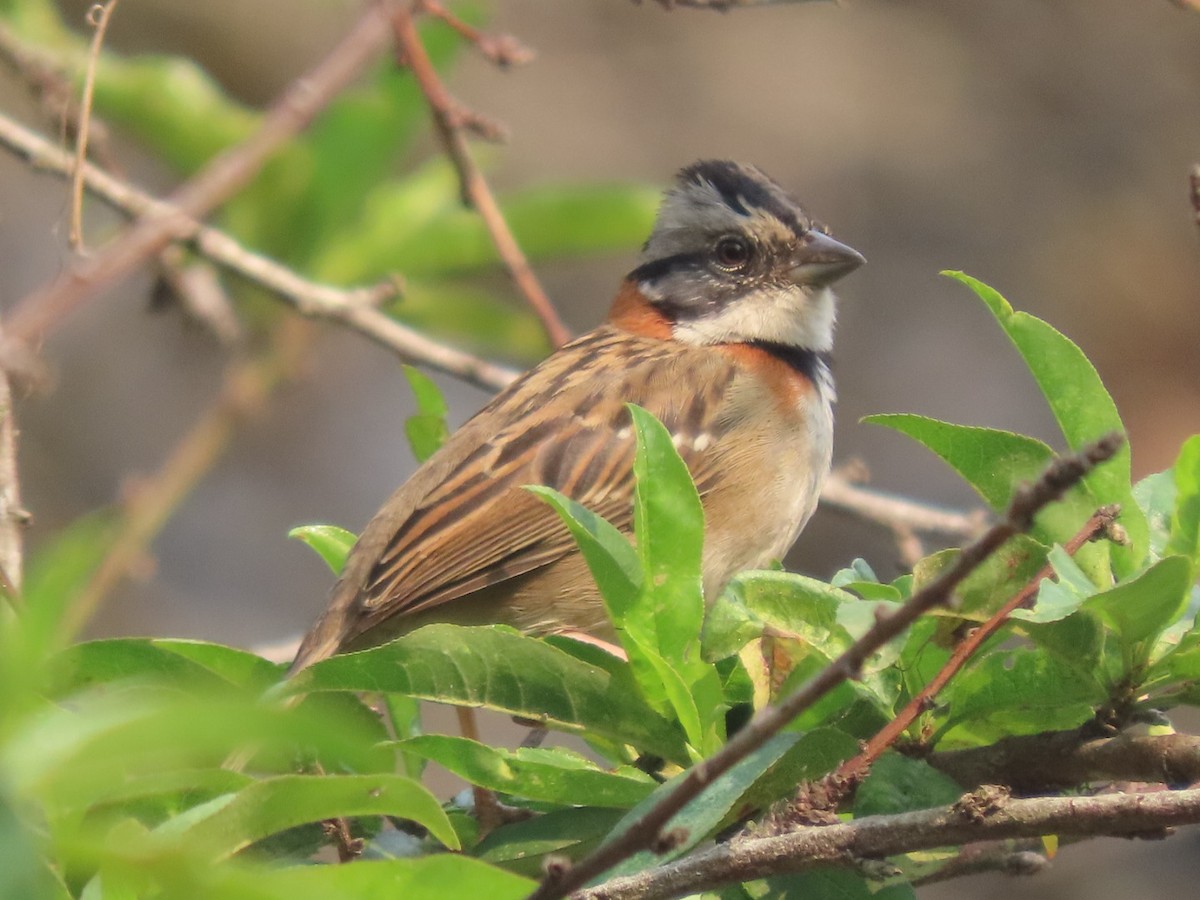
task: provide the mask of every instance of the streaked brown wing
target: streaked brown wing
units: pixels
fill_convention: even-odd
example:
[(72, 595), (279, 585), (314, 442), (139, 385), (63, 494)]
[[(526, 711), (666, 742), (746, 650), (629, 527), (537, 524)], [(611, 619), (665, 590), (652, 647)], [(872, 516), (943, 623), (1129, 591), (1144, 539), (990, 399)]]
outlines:
[[(501, 394), (456, 433), (382, 507), (353, 547), (326, 610), (303, 640), (291, 669), (292, 673), (362, 640), (388, 620), (432, 609), (554, 563), (575, 549), (568, 532), (550, 508), (523, 487), (529, 484), (546, 484), (584, 504), (623, 530), (629, 530), (632, 511), (634, 438), (626, 402), (638, 403), (654, 414), (681, 438), (679, 448), (703, 496), (723, 462), (713, 448), (733, 417), (735, 368), (723, 354), (633, 335), (604, 325), (560, 350)], [(687, 391), (661, 389), (686, 378)], [(390, 622), (380, 631), (391, 634), (401, 631)]]

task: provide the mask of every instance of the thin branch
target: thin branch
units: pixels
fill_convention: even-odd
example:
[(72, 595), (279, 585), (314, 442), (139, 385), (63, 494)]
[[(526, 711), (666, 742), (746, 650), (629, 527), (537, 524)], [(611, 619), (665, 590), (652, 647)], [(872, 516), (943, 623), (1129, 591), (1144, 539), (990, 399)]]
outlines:
[(678, 785), (619, 835), (576, 864), (552, 868), (529, 900), (554, 900), (567, 896), (633, 853), (660, 844), (662, 830), (669, 820), (709, 785), (835, 687), (856, 676), (865, 660), (882, 646), (905, 631), (917, 619), (935, 607), (947, 603), (954, 588), (1012, 536), (1030, 528), (1034, 515), (1082, 478), (1095, 465), (1110, 458), (1124, 442), (1124, 437), (1112, 433), (1075, 454), (1054, 459), (1035, 484), (1017, 490), (1004, 519), (996, 523), (975, 541), (964, 548), (952, 564), (888, 616), (882, 617), (840, 656), (808, 682), (776, 704), (764, 707), (714, 755), (694, 765), (681, 779)]
[(145, 260), (188, 233), (193, 221), (204, 216), (247, 183), (279, 147), (298, 133), (384, 49), (388, 36), (387, 17), (381, 4), (372, 2), (351, 30), (314, 70), (293, 82), (267, 114), (256, 132), (243, 142), (220, 153), (171, 196), (162, 214), (142, 219), (99, 251), (95, 257), (83, 262), (23, 299), (13, 312), (7, 331), (10, 340), (35, 345), (54, 327), (98, 291), (133, 272)]
[(515, 285), (539, 318), (551, 342), (557, 347), (565, 343), (572, 337), (546, 294), (514, 237), (482, 172), (472, 157), (463, 128), (478, 122), (477, 117), (467, 115), (451, 97), (440, 79), (419, 37), (411, 10), (402, 8), (393, 15), (393, 32), (402, 57), (401, 62), (409, 68), (428, 104), (438, 134), (448, 156), (458, 173), (465, 199), (481, 216), (496, 248)]
[(922, 503), (875, 489), (870, 489), (856, 483), (841, 469), (834, 471), (826, 481), (821, 497), (821, 502), (831, 508), (849, 513), (887, 528), (898, 535), (906, 535), (911, 532), (934, 533), (965, 539), (973, 538), (982, 532), (986, 524), (983, 511), (967, 513)]
[(1095, 725), (1066, 731), (1006, 737), (988, 746), (936, 752), (925, 757), (926, 761), (952, 778), (967, 790), (985, 784), (1005, 785), (1022, 794), (1041, 793), (1103, 782), (1131, 782), (1179, 785), (1200, 783), (1200, 737), (1185, 734), (1145, 735), (1120, 734), (1114, 737), (1097, 737)]
[(259, 357), (229, 363), (219, 394), (175, 445), (156, 473), (131, 487), (117, 534), (103, 559), (62, 620), (63, 635), (75, 635), (83, 628), (115, 588), (144, 557), (146, 549), (187, 496), (224, 453), (239, 426), (260, 413), (268, 397), (280, 382), (293, 376), (307, 357), (315, 334), (310, 324), (294, 319), (284, 320), (273, 335), (271, 344)]
[(11, 384), (7, 373), (0, 368), (0, 593), (14, 600), (19, 599), (22, 580), (23, 558), (23, 529), (31, 517), (21, 504), (18, 473), (16, 441), (18, 433), (16, 426)]
[[(830, 778), (832, 782), (841, 786), (840, 792), (851, 790), (883, 752), (895, 742), (921, 714), (928, 710), (939, 693), (988, 639), (1006, 622), (1013, 611), (1031, 603), (1044, 580), (1054, 576), (1054, 568), (1048, 563), (985, 622), (969, 631), (954, 649), (950, 657), (941, 669), (903, 709), (865, 744), (859, 754), (842, 764)], [(1077, 533), (1063, 546), (1071, 556), (1085, 544), (1103, 533), (1114, 522), (1120, 507), (1108, 506), (1097, 510)]]
[(933, 873), (911, 880), (910, 885), (915, 888), (978, 874), (996, 873), (1011, 876), (1032, 876), (1040, 873), (1049, 867), (1050, 861), (1041, 848), (1041, 842), (1038, 838), (1022, 842), (1032, 846), (1019, 846), (1014, 849), (1009, 841), (988, 845), (975, 845), (964, 848), (959, 854), (941, 865)]
[(119, 0), (108, 0), (104, 3), (94, 5), (88, 13), (88, 21), (95, 29), (89, 50), (76, 130), (76, 140), (74, 164), (71, 179), (71, 191), (69, 243), (72, 248), (81, 251), (84, 247), (82, 224), (82, 210), (84, 186), (82, 169), (87, 155), (96, 72), (99, 62), (101, 50), (111, 17)]
[(953, 805), (910, 813), (866, 817), (846, 823), (804, 827), (783, 835), (735, 841), (632, 876), (617, 878), (573, 895), (573, 900), (669, 900), (736, 882), (830, 867), (857, 867), (862, 860), (979, 841), (1037, 837), (1048, 833), (1068, 837), (1084, 836), (1159, 837), (1169, 828), (1200, 822), (1200, 789), (1149, 793), (1022, 799), (1010, 799), (994, 789), (968, 794)]
[(421, 10), (439, 19), (457, 32), (460, 37), (474, 45), (479, 52), (492, 63), (503, 69), (525, 64), (533, 60), (535, 55), (533, 51), (508, 34), (489, 34), (478, 29), (466, 22), (435, 0), (420, 0)]
[[(1195, 164), (1192, 169), (1189, 176), (1189, 198), (1197, 226), (1200, 227), (1200, 164)], [(1200, 0), (1196, 1), (1200, 4)]]
[[(517, 377), (514, 371), (437, 342), (402, 324), (376, 308), (377, 303), (395, 292), (395, 284), (347, 290), (308, 281), (276, 261), (246, 248), (224, 232), (184, 216), (168, 204), (86, 162), (83, 168), (86, 188), (121, 213), (152, 221), (175, 220), (173, 239), (190, 243), (199, 254), (228, 270), (263, 287), (296, 309), (301, 315), (337, 322), (361, 333), (379, 345), (411, 361), (422, 363), (488, 389), (501, 389)], [(71, 171), (71, 158), (55, 145), (0, 112), (0, 144), (28, 160), (35, 167), (64, 177)]]

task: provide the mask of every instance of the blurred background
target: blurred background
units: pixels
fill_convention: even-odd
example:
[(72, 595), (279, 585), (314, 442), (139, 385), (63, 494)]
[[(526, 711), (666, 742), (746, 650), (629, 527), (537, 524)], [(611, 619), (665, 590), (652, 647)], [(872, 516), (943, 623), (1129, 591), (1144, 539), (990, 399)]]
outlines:
[[(1200, 159), (1200, 16), (1164, 0), (913, 0), (781, 5), (722, 14), (608, 0), (496, 0), (488, 10), (493, 30), (511, 32), (538, 52), (534, 63), (505, 73), (464, 51), (448, 77), (457, 98), (512, 130), (508, 147), (483, 152), (499, 191), (580, 180), (665, 185), (677, 168), (700, 157), (728, 156), (763, 166), (871, 263), (844, 282), (835, 369), (839, 390), (836, 460), (862, 459), (878, 487), (958, 508), (976, 506), (974, 495), (931, 455), (897, 435), (857, 421), (868, 413), (901, 411), (1026, 432), (1062, 447), (1053, 419), (1007, 339), (966, 289), (938, 275), (941, 269), (965, 269), (1073, 338), (1097, 366), (1129, 428), (1136, 478), (1170, 465), (1182, 439), (1200, 430), (1200, 236), (1187, 197), (1187, 170)], [(105, 607), (91, 633), (189, 636), (250, 646), (299, 634), (322, 607), (331, 578), (312, 552), (285, 536), (291, 526), (321, 520), (357, 530), (415, 466), (402, 429), (413, 402), (395, 357), (355, 336), (327, 327), (299, 378), (239, 432), (231, 448), (155, 541), (152, 555)], [(55, 374), (53, 390), (26, 396), (20, 405), (22, 487), (34, 546), (77, 516), (120, 500), (134, 476), (153, 470), (218, 389), (225, 356), (210, 338), (173, 315), (148, 314), (152, 277), (131, 278), (71, 320), (44, 347)], [(331, 0), (122, 0), (107, 42), (122, 52), (180, 53), (199, 61), (233, 97), (264, 105), (335, 43), (359, 6)], [(66, 186), (0, 152), (0, 311), (68, 265)], [(1200, 874), (1195, 833), (1159, 846), (1111, 842), (1066, 852), (1051, 873), (1020, 885), (1034, 897), (1188, 896)], [(897, 573), (897, 553), (888, 535), (826, 509), (816, 515), (788, 564), (822, 578), (861, 555), (885, 578)], [(574, 330), (595, 326), (637, 250), (539, 266), (545, 286)], [(113, 144), (130, 176), (155, 192), (167, 192), (178, 176), (118, 132)], [(23, 85), (0, 67), (0, 108), (46, 130)], [(441, 377), (456, 425), (482, 404), (486, 394)], [(975, 880), (922, 895), (996, 897), (1012, 883)], [(118, 221), (92, 203), (88, 215), (94, 243)], [(81, 24), (88, 2), (61, 3), (67, 21)], [(397, 166), (426, 159), (435, 146), (428, 139)]]

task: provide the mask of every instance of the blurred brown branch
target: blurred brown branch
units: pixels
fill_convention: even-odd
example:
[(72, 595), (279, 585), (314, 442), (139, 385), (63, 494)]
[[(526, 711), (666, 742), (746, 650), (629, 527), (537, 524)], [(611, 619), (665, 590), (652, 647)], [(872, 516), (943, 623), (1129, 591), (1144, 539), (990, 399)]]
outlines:
[(276, 328), (267, 347), (254, 357), (229, 362), (218, 396), (183, 435), (154, 474), (129, 484), (117, 532), (107, 553), (62, 620), (63, 634), (73, 636), (84, 627), (119, 583), (141, 562), (149, 545), (185, 499), (219, 459), (242, 424), (258, 416), (276, 387), (295, 376), (311, 348), (316, 333), (309, 323), (287, 318)]
[[(204, 257), (265, 288), (295, 308), (301, 315), (339, 322), (405, 358), (454, 375), (484, 388), (499, 389), (515, 378), (514, 372), (437, 342), (389, 317), (377, 308), (377, 303), (394, 293), (397, 287), (390, 282), (368, 288), (346, 290), (308, 281), (290, 269), (245, 247), (224, 232), (182, 216), (177, 209), (86, 162), (82, 168), (87, 189), (124, 214), (150, 220), (175, 219), (171, 239), (189, 243)], [(0, 113), (0, 143), (30, 161), (34, 167), (66, 177), (73, 165), (69, 156), (53, 144)]]
[(410, 8), (401, 8), (393, 14), (393, 27), (401, 64), (409, 68), (427, 101), (439, 137), (460, 178), (464, 200), (479, 213), (504, 264), (517, 288), (540, 319), (547, 334), (556, 347), (568, 342), (571, 335), (541, 285), (515, 239), (486, 180), (471, 154), (464, 132), (469, 129), (493, 138), (497, 129), (466, 110), (452, 98), (439, 77), (421, 41), (415, 25), (414, 12), (423, 9), (423, 4), (419, 0)]
[(388, 38), (387, 17), (383, 6), (373, 2), (332, 52), (310, 72), (293, 82), (265, 116), (259, 129), (245, 141), (221, 153), (169, 197), (165, 205), (101, 249), (98, 254), (24, 298), (15, 309), (9, 321), (8, 339), (32, 345), (41, 340), (56, 324), (101, 289), (128, 275), (149, 257), (187, 233), (190, 226), (246, 184), (279, 147), (302, 129), (382, 51)]
[(987, 840), (1037, 837), (1048, 834), (1063, 836), (1157, 836), (1176, 826), (1200, 822), (1200, 789), (1092, 796), (1013, 799), (997, 788), (985, 789), (966, 795), (953, 805), (902, 814), (873, 816), (844, 823), (809, 826), (776, 836), (735, 840), (674, 862), (625, 877), (616, 878), (572, 895), (574, 900), (667, 900), (705, 891), (721, 885), (830, 867), (859, 867), (863, 862), (915, 851)]
[(0, 367), (0, 593), (15, 600), (19, 597), (22, 581), (23, 555), (23, 529), (29, 519), (29, 514), (21, 505), (17, 460), (17, 434), (12, 388), (8, 374)]
[(71, 178), (71, 199), (69, 237), (69, 245), (78, 252), (84, 249), (84, 239), (82, 227), (82, 212), (84, 185), (82, 169), (87, 156), (96, 71), (99, 64), (101, 50), (111, 17), (119, 0), (107, 0), (107, 2), (93, 6), (88, 15), (88, 21), (95, 29), (89, 50), (76, 130), (76, 142), (74, 162)]

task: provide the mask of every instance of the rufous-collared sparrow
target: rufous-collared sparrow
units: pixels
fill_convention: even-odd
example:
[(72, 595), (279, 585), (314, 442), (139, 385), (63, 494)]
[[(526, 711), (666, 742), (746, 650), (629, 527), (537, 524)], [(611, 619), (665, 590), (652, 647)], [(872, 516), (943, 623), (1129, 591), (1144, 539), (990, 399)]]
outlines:
[(813, 512), (831, 459), (833, 386), (827, 358), (832, 345), (836, 303), (828, 285), (864, 263), (860, 253), (834, 239), (760, 169), (727, 161), (700, 161), (682, 170), (664, 199), (639, 263), (620, 286), (606, 323), (566, 345), (503, 391), (453, 435), (380, 509), (353, 547), (327, 609), (305, 637), (293, 664), (293, 672), (340, 651), (375, 645), (427, 622), (506, 623), (533, 634), (580, 632), (604, 638), (612, 635), (598, 591), (568, 531), (550, 507), (522, 486), (547, 484), (595, 511), (626, 532), (631, 531), (635, 440), (626, 403), (637, 403), (667, 426), (697, 485), (705, 511), (702, 588), (711, 601), (737, 572), (783, 556)]

